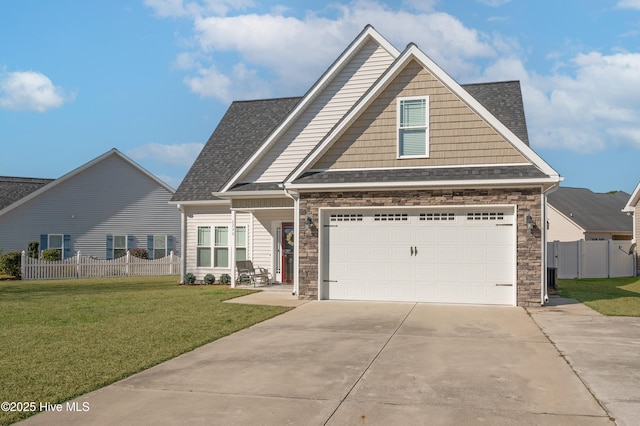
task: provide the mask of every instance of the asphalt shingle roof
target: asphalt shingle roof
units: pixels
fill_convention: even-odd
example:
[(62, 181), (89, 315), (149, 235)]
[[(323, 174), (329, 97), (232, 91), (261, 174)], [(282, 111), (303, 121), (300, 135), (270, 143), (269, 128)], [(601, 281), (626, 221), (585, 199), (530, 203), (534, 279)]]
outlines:
[(233, 102), (223, 117), (173, 196), (171, 201), (195, 201), (216, 199), (210, 194), (219, 190), (248, 159), (267, 137), (284, 119), (301, 98), (286, 98)]
[[(233, 102), (221, 120), (191, 168), (173, 196), (172, 201), (200, 201), (217, 199), (210, 193), (219, 191), (261, 145), (264, 140), (270, 135), (302, 98), (301, 97)], [(517, 81), (461, 85), (466, 90), (509, 129), (524, 142), (528, 145), (528, 138), (520, 85)], [(266, 189), (262, 186), (245, 186), (234, 190), (255, 190)], [(484, 173), (496, 175), (505, 171), (500, 168), (492, 168)], [(467, 178), (482, 179), (477, 169), (470, 172)], [(366, 173), (367, 179), (383, 178), (376, 173)], [(313, 179), (337, 179), (338, 174), (331, 177), (317, 176)], [(420, 179), (419, 175), (405, 176), (410, 179)], [(431, 179), (441, 175), (435, 173)], [(450, 174), (441, 178), (452, 178)], [(459, 173), (466, 174), (463, 168)]]
[(471, 84), (462, 85), (462, 87), (478, 101), (521, 140), (526, 144), (529, 145), (528, 135), (520, 84), (519, 81), (502, 82)]
[(0, 210), (5, 208), (39, 189), (45, 185), (53, 181), (53, 179), (30, 178), (16, 177), (0, 177)]
[(534, 166), (528, 165), (520, 166), (460, 167), (454, 167), (427, 169), (423, 168), (417, 169), (366, 170), (350, 171), (329, 171), (305, 174), (293, 183), (298, 184), (320, 184), (353, 183), (359, 182), (370, 183), (417, 182), (434, 182), (448, 180), (487, 180), (525, 178), (542, 178), (547, 176)]
[(549, 204), (587, 231), (599, 231), (632, 232), (633, 226), (632, 217), (621, 211), (625, 206), (631, 195), (621, 191), (612, 194), (606, 193), (595, 193), (588, 189), (582, 188), (561, 187), (547, 197)]

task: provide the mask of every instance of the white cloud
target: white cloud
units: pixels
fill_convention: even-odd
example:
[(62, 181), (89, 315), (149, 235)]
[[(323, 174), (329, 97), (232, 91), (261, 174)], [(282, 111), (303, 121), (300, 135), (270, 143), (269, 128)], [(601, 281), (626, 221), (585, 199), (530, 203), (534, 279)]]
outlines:
[(640, 54), (626, 53), (607, 55), (598, 52), (576, 55), (566, 67), (557, 70), (551, 75), (540, 75), (529, 73), (519, 58), (500, 59), (485, 70), (483, 80), (521, 79), (530, 137), (533, 146), (551, 149), (565, 149), (582, 153), (592, 153), (616, 147), (640, 148), (640, 75), (636, 70), (640, 69)]
[(144, 160), (153, 160), (167, 165), (176, 166), (183, 166), (190, 167), (204, 146), (202, 143), (189, 143), (174, 145), (167, 145), (154, 143), (150, 143), (127, 151), (126, 154), (137, 161)]
[(483, 4), (492, 7), (498, 7), (510, 2), (510, 0), (476, 0), (477, 3)]
[[(193, 36), (199, 50), (180, 54), (175, 63), (181, 69), (191, 68), (196, 72), (183, 79), (191, 90), (203, 96), (218, 98), (227, 102), (231, 99), (268, 96), (298, 95), (305, 92), (366, 24), (371, 24), (401, 50), (409, 42), (415, 42), (445, 69), (456, 70), (459, 75), (473, 74), (477, 70), (471, 59), (496, 57), (497, 52), (480, 32), (466, 27), (456, 18), (445, 13), (428, 12), (434, 1), (419, 9), (410, 1), (410, 9), (393, 9), (374, 0), (357, 0), (345, 5), (335, 4), (331, 6), (336, 13), (336, 18), (326, 18), (309, 13), (300, 18), (272, 13), (268, 14), (249, 13), (226, 16), (227, 11), (247, 8), (251, 3), (243, 1), (214, 3), (228, 7), (215, 13), (212, 2), (195, 3), (172, 5), (178, 15), (188, 8), (200, 11), (192, 15), (194, 32)], [(161, 8), (156, 4), (160, 0), (148, 0), (147, 5), (154, 5), (159, 14), (170, 7)], [(269, 75), (269, 85), (258, 77), (265, 74)], [(253, 96), (246, 88), (258, 90)], [(233, 65), (224, 67), (230, 61)]]
[[(639, 147), (640, 114), (637, 101), (640, 97), (640, 55), (626, 52), (607, 55), (595, 52), (575, 55), (572, 60), (554, 61), (556, 67), (543, 74), (530, 73), (526, 64), (526, 52), (516, 39), (497, 34), (486, 34), (466, 26), (454, 16), (433, 10), (438, 0), (426, 1), (421, 8), (416, 0), (405, 0), (402, 6), (392, 7), (375, 0), (354, 0), (345, 4), (333, 3), (327, 16), (311, 12), (294, 17), (286, 8), (272, 8), (270, 13), (253, 13), (252, 2), (247, 0), (200, 1), (144, 0), (159, 14), (187, 17), (194, 25), (189, 47), (176, 58), (175, 65), (187, 74), (183, 81), (194, 93), (228, 102), (232, 100), (303, 94), (367, 24), (371, 24), (401, 51), (408, 42), (414, 42), (448, 73), (461, 83), (521, 79), (531, 143), (535, 147), (569, 149), (578, 152), (593, 152), (609, 148), (613, 145)], [(640, 8), (640, 0), (620, 0), (617, 6)], [(504, 0), (481, 0), (485, 4), (496, 7), (508, 2)]]
[(42, 73), (31, 71), (0, 72), (0, 107), (5, 109), (14, 110), (22, 110), (43, 112), (52, 108), (57, 108), (74, 99), (72, 94), (67, 95), (63, 89), (54, 85), (50, 79)]
[(640, 9), (640, 0), (619, 0), (616, 5), (617, 8), (630, 9)]

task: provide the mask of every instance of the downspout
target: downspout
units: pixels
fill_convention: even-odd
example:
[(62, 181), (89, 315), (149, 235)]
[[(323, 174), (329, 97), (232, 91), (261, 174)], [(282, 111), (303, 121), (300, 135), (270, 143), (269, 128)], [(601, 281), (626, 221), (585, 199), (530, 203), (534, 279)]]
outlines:
[(284, 191), (285, 195), (290, 198), (294, 201), (294, 283), (293, 288), (292, 295), (298, 295), (299, 293), (299, 223), (299, 194), (295, 191), (291, 191), (286, 188), (284, 184), (282, 184), (281, 187)]
[(181, 238), (180, 242), (181, 252), (180, 251), (181, 259), (181, 263), (180, 278), (179, 283), (184, 285), (184, 277), (186, 269), (186, 258), (187, 260), (186, 251), (186, 243), (187, 227), (185, 210), (183, 205), (179, 204), (178, 203), (177, 207), (181, 214)]
[(559, 189), (559, 182), (546, 190), (542, 191), (543, 195), (542, 200), (542, 217), (540, 227), (541, 225), (542, 245), (542, 263), (543, 267), (541, 283), (542, 287), (541, 298), (541, 305), (543, 306), (549, 301), (547, 277), (548, 275), (547, 270), (548, 266), (547, 251), (547, 196)]

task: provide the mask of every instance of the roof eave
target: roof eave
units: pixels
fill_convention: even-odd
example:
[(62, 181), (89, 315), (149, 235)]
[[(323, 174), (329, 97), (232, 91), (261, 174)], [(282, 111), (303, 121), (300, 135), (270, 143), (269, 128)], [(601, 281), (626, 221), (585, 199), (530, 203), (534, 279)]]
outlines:
[(297, 183), (286, 183), (284, 188), (294, 190), (337, 191), (367, 189), (365, 190), (378, 189), (382, 190), (399, 189), (411, 189), (422, 188), (429, 189), (452, 188), (477, 188), (481, 187), (502, 188), (542, 187), (547, 188), (559, 183), (560, 179), (552, 177), (540, 179), (506, 179), (484, 180), (480, 181), (476, 180), (446, 180), (430, 182), (424, 181), (373, 182), (325, 183), (317, 183), (311, 184)]

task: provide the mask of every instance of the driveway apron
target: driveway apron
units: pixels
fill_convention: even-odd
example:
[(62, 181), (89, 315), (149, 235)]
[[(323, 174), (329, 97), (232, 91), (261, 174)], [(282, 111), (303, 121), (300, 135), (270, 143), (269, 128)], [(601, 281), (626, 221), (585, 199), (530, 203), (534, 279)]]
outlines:
[(330, 425), (449, 424), (534, 425), (546, 424), (591, 425), (612, 424), (606, 413), (554, 347), (522, 308), (391, 303), (314, 301), (302, 305), (287, 313), (206, 345), (200, 348), (75, 400), (81, 408), (86, 401), (89, 410), (84, 412), (63, 411), (42, 413), (27, 420), (26, 424), (104, 425), (111, 424)]

